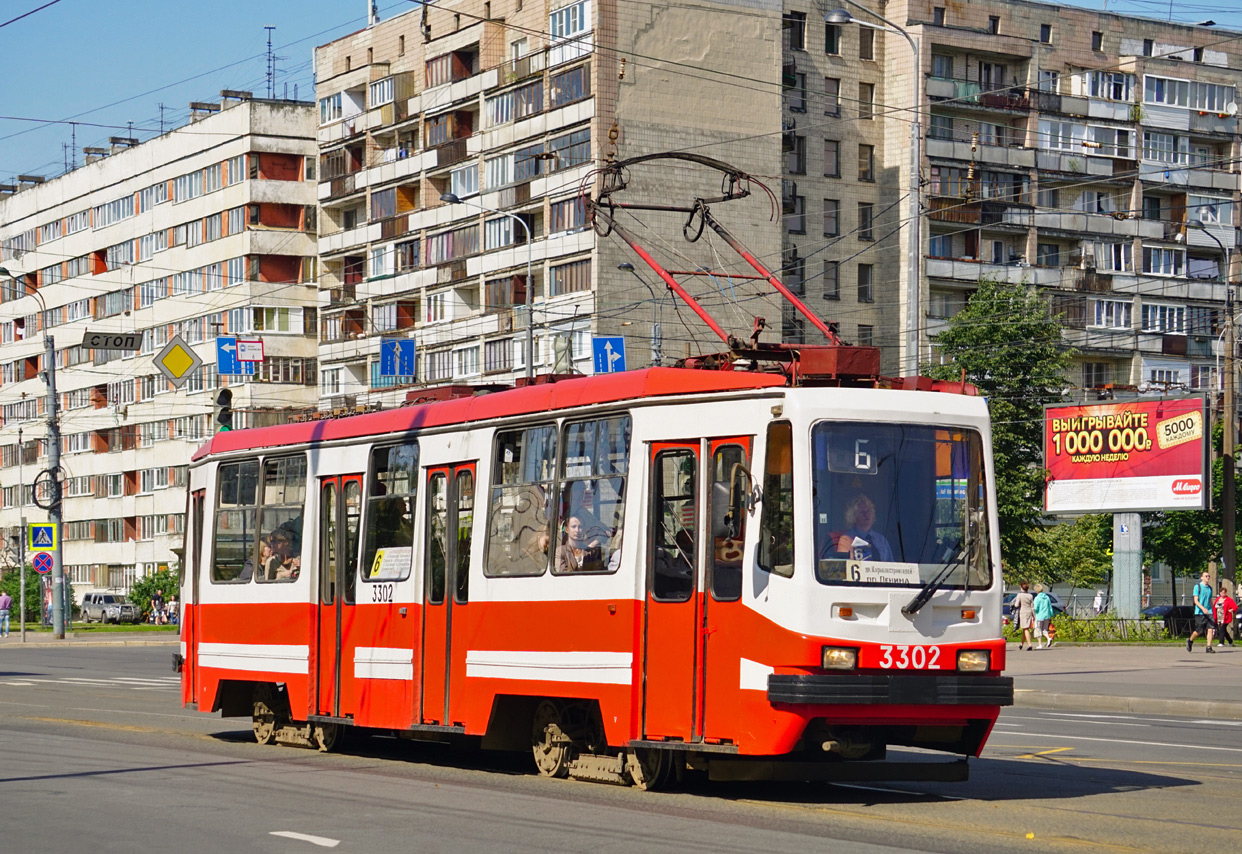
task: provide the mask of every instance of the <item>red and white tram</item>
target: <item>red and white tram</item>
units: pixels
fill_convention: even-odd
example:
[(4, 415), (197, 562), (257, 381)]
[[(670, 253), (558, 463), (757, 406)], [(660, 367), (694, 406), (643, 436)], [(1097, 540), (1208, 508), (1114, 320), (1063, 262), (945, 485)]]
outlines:
[[(782, 373), (656, 368), (454, 397), (350, 417), (218, 434), (193, 457), (184, 570), (181, 668), (184, 705), (229, 716), (252, 716), (257, 739), (332, 747), (347, 727), (380, 728), (417, 738), (474, 737), (486, 748), (531, 748), (542, 774), (653, 786), (691, 766), (720, 779), (964, 778), (966, 758), (980, 753), (1001, 708), (1013, 701), (1001, 631), (1001, 584), (989, 423), (985, 403), (964, 385), (837, 376), (820, 386), (806, 367)], [(891, 761), (889, 745), (942, 750), (952, 761)]]

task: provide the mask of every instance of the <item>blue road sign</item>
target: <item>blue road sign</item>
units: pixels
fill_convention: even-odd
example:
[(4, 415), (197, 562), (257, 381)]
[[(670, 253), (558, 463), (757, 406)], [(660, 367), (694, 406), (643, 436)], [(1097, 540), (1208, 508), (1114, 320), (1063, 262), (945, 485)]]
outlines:
[(592, 337), (594, 372), (597, 374), (621, 372), (626, 371), (625, 347), (624, 338), (620, 336)]
[(51, 552), (36, 552), (32, 559), (32, 564), (35, 571), (41, 574), (46, 574), (51, 572), (53, 567), (53, 561)]
[(218, 373), (222, 375), (237, 375), (241, 374), (254, 375), (255, 362), (241, 362), (238, 357), (237, 337), (217, 337), (216, 345)]
[(381, 343), (380, 366), (380, 377), (415, 377), (416, 365), (416, 343), (414, 339), (382, 339)]

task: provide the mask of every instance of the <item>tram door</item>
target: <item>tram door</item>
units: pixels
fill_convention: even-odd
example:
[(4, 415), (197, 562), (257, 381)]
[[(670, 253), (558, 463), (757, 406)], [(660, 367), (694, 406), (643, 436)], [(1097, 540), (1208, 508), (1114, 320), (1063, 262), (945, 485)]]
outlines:
[(425, 518), (423, 651), (421, 697), (421, 723), (453, 725), (455, 715), (460, 719), (465, 681), (465, 620), (469, 597), (469, 569), (473, 530), (476, 462), (429, 468), (427, 478), (427, 506)]
[(692, 741), (700, 734), (697, 724), (702, 701), (699, 686), (699, 668), (701, 628), (699, 505), (700, 443), (654, 443), (650, 452), (651, 474), (645, 608), (643, 728), (645, 737)]
[(353, 667), (342, 667), (342, 640), (351, 635), (356, 595), (358, 542), (361, 509), (362, 475), (321, 478), (319, 510), (319, 601), (316, 709), (318, 715), (337, 717), (352, 715), (356, 701)]
[(185, 650), (182, 668), (182, 705), (198, 702), (197, 652), (200, 630), (198, 617), (199, 611), (200, 574), (203, 565), (202, 556), (206, 490), (195, 490), (190, 497), (190, 518), (185, 551), (182, 556), (182, 585), (180, 594), (181, 622), (181, 635)]

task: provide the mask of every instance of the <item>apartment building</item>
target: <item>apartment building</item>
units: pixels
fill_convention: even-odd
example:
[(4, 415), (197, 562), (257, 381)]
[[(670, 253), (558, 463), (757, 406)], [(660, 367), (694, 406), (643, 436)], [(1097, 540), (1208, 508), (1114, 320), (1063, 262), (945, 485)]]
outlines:
[[(526, 374), (525, 336), (531, 323), (535, 372), (592, 372), (591, 336), (624, 335), (630, 368), (653, 364), (653, 326), (660, 324), (663, 361), (723, 348), (689, 313), (674, 306), (663, 285), (615, 234), (599, 236), (590, 228), (581, 194), (594, 186), (596, 170), (611, 160), (687, 148), (728, 162), (780, 188), (780, 6), (758, 1), (685, 5), (605, 0), (450, 0), (427, 4), (316, 49), (319, 116), (320, 390), (323, 409), (400, 403), (414, 384), (513, 382)], [(687, 275), (686, 285), (743, 336), (759, 315), (773, 321), (768, 341), (779, 337), (780, 307), (766, 286)], [(687, 164), (657, 163), (631, 171), (626, 201), (676, 205), (720, 193), (721, 175)], [(645, 211), (627, 220), (642, 239), (673, 259), (674, 270), (720, 269), (720, 242), (686, 243), (681, 234), (685, 213)], [(760, 193), (716, 212), (773, 266), (780, 266), (781, 224)], [(415, 339), (418, 358), (416, 375), (386, 376), (382, 346), (394, 339)]]
[[(812, 301), (836, 308), (846, 337), (883, 346), (888, 370), (906, 364), (903, 332), (911, 321), (919, 323), (920, 359), (936, 358), (935, 338), (985, 276), (1044, 288), (1064, 323), (1066, 342), (1078, 350), (1072, 386), (1087, 389), (1119, 385), (1150, 389), (1216, 389), (1228, 263), (1238, 245), (1239, 137), (1237, 90), (1242, 71), (1239, 34), (1025, 0), (957, 4), (925, 0), (867, 5), (907, 31), (919, 46), (920, 66), (902, 35), (857, 24), (881, 22), (853, 8), (855, 23), (827, 23), (830, 4), (785, 2), (784, 84), (786, 244)], [(909, 136), (917, 83), (922, 93), (921, 211), (919, 302), (907, 300)]]
[[(64, 564), (74, 588), (125, 587), (136, 577), (175, 563), (185, 523), (187, 465), (193, 452), (213, 431), (213, 406), (218, 386), (234, 389), (235, 426), (266, 423), (315, 408), (317, 383), (316, 288), (307, 278), (315, 261), (315, 109), (306, 103), (254, 100), (246, 93), (227, 93), (220, 103), (195, 103), (195, 121), (145, 142), (117, 138), (109, 150), (86, 149), (88, 164), (51, 180), (0, 189), (0, 263), (9, 273), (0, 284), (0, 528), (13, 535), (19, 523), (19, 483), (26, 483), (25, 515), (34, 522), (46, 517), (30, 503), (29, 484), (47, 466), (44, 334), (54, 337), (64, 485)], [(233, 335), (262, 338), (265, 358), (250, 375), (217, 375), (216, 337)], [(178, 334), (205, 362), (177, 391), (153, 365), (153, 357)], [(141, 332), (140, 351), (90, 350), (81, 345), (86, 332)]]

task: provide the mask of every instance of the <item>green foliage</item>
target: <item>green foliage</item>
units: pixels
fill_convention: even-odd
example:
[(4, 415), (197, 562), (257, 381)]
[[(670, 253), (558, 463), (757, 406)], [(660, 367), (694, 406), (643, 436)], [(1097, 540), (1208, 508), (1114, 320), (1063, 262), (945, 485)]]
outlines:
[(151, 601), (157, 590), (162, 592), (165, 603), (175, 596), (179, 596), (179, 589), (177, 579), (167, 568), (158, 572), (147, 575), (139, 579), (131, 586), (128, 596), (129, 600), (137, 606), (145, 619), (149, 616), (151, 609)]
[(951, 319), (948, 328), (938, 336), (937, 343), (948, 363), (924, 366), (924, 373), (935, 378), (958, 381), (963, 373), (987, 397), (991, 414), (1001, 548), (1007, 576), (1016, 578), (1039, 557), (1032, 533), (1041, 527), (1044, 481), (1042, 437), (1044, 404), (1060, 401), (1066, 384), (1071, 353), (1063, 346), (1061, 326), (1037, 291), (1025, 285), (983, 279), (963, 310)]
[[(42, 594), (39, 574), (28, 565), (26, 576), (26, 619), (28, 623), (33, 622), (37, 623), (41, 619), (42, 599)], [(21, 605), (20, 600), (21, 582), (19, 569), (12, 569), (4, 572), (0, 577), (0, 589), (9, 594), (13, 601), (11, 612), (11, 624), (19, 622)]]
[[(1146, 559), (1167, 564), (1178, 574), (1197, 576), (1212, 561), (1219, 561), (1223, 550), (1223, 518), (1222, 514), (1223, 462), (1221, 455), (1223, 448), (1223, 423), (1219, 418), (1213, 426), (1212, 509), (1204, 511), (1153, 512), (1143, 514), (1143, 543)], [(1242, 536), (1238, 536), (1238, 554), (1242, 554)], [(1237, 505), (1235, 494), (1235, 514)]]
[(1112, 541), (1112, 515), (1085, 515), (1072, 521), (1035, 530), (1032, 535), (1036, 548), (1036, 555), (1027, 569), (1027, 579), (1048, 583), (1065, 583), (1075, 588), (1096, 586), (1107, 580), (1112, 564), (1109, 552)]
[[(1161, 620), (1130, 620), (1104, 616), (1081, 619), (1070, 617), (1067, 613), (1054, 617), (1055, 642), (1096, 643), (1139, 642), (1146, 643), (1172, 640)], [(1004, 634), (1007, 639), (1016, 641), (1021, 638), (1021, 631), (1018, 626), (1011, 624), (1005, 627)]]

